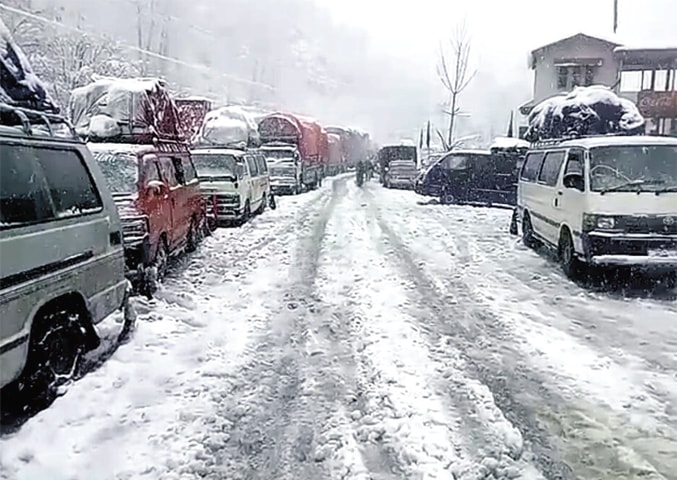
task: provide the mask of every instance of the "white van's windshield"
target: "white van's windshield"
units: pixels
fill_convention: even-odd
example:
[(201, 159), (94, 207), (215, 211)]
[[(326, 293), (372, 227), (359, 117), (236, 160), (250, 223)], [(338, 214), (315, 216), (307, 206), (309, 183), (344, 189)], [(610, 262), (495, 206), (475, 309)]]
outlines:
[(222, 178), (235, 180), (242, 177), (243, 166), (242, 162), (235, 158), (235, 156), (227, 154), (208, 154), (192, 153), (192, 159), (200, 179), (218, 179)]
[(613, 146), (593, 148), (590, 154), (590, 183), (592, 191), (666, 191), (677, 191), (677, 146), (664, 145), (652, 146)]

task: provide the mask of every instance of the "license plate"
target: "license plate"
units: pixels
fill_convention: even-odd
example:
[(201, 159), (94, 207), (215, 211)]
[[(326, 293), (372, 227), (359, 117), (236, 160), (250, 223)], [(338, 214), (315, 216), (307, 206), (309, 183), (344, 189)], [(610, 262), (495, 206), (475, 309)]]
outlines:
[(664, 258), (676, 258), (677, 256), (677, 250), (667, 249), (653, 249), (648, 251), (648, 253), (649, 257)]

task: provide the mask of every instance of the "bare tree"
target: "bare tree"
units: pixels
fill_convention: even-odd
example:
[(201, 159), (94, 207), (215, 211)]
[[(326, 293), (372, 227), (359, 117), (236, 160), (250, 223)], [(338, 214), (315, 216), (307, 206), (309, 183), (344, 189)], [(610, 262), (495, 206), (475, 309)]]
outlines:
[(449, 98), (450, 107), (448, 111), (443, 111), (450, 117), (447, 144), (452, 146), (455, 121), (459, 113), (458, 102), (460, 94), (466, 89), (474, 77), (477, 71), (470, 71), (470, 62), (471, 40), (467, 30), (465, 22), (461, 22), (457, 27), (451, 38), (449, 39), (447, 47), (440, 45), (439, 60), (437, 70), (442, 84), (449, 93), (450, 99)]

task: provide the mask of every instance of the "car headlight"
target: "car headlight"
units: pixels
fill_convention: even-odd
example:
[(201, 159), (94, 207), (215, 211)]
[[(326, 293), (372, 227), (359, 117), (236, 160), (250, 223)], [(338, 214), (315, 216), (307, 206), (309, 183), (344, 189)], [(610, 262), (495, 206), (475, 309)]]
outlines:
[(612, 216), (599, 215), (589, 214), (585, 214), (583, 218), (583, 231), (602, 230), (612, 230), (616, 228), (616, 218)]
[(615, 219), (612, 217), (598, 217), (597, 220), (596, 224), (597, 228), (604, 230), (609, 230), (614, 228), (615, 226)]

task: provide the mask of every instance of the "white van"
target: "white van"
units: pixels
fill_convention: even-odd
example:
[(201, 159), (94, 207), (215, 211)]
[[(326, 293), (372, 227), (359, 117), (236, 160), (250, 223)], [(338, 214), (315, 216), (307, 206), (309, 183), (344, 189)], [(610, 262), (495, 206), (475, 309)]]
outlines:
[(557, 250), (563, 269), (568, 276), (574, 277), (584, 265), (621, 266), (638, 266), (664, 270), (674, 278), (677, 267), (677, 138), (642, 136), (599, 136), (537, 144), (528, 152), (520, 173), (517, 204), (517, 221), (521, 225), (523, 242), (527, 247), (542, 243)]
[[(51, 398), (58, 386), (72, 378), (84, 353), (96, 347), (100, 341), (93, 326), (118, 309), (127, 305), (130, 286), (125, 276), (122, 230), (116, 207), (101, 172), (85, 144), (75, 139), (74, 131), (62, 138), (56, 134), (58, 126), (69, 125), (58, 117), (0, 105), (2, 121), (0, 128), (0, 387), (33, 398)], [(33, 127), (31, 121), (42, 125)]]
[(222, 148), (206, 148), (192, 150), (192, 159), (200, 181), (201, 189), (208, 202), (208, 216), (216, 219), (217, 223), (235, 222), (244, 223), (255, 213), (262, 213), (268, 204), (274, 209), (275, 203), (271, 195), (271, 189), (268, 168), (264, 155), (257, 150), (242, 150)]

